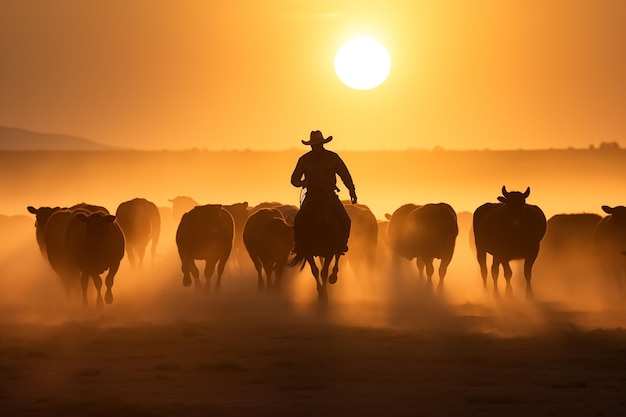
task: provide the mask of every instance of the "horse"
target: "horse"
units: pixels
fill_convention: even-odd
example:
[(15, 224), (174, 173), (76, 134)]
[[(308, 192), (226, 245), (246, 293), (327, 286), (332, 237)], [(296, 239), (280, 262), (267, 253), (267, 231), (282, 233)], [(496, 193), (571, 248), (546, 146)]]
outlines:
[[(326, 192), (314, 190), (307, 190), (305, 199), (294, 220), (294, 234), (297, 241), (293, 256), (288, 265), (293, 267), (301, 264), (300, 271), (308, 263), (316, 283), (319, 301), (327, 301), (327, 282), (334, 285), (337, 281), (339, 269), (339, 259), (344, 254), (341, 230), (343, 226), (337, 212), (333, 209), (334, 199), (339, 198), (332, 192)], [(334, 264), (329, 275), (330, 265), (334, 258)], [(315, 258), (319, 258), (320, 266), (318, 266)]]

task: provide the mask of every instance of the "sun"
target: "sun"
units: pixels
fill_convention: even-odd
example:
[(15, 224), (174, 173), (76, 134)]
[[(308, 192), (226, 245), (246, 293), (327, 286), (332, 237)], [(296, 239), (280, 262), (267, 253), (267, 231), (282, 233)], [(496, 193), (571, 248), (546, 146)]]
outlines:
[(344, 44), (337, 52), (334, 59), (334, 65), (335, 71), (340, 81), (351, 88), (359, 90), (368, 90), (376, 87), (383, 83), (387, 78), (390, 72), (391, 66), (391, 58), (384, 46), (375, 40), (370, 38), (363, 37), (351, 40)]

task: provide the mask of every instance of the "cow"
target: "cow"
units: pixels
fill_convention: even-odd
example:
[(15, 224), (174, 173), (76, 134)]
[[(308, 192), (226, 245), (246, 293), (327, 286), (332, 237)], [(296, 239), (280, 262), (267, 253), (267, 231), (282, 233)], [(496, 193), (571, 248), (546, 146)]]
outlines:
[(118, 270), (125, 251), (125, 239), (121, 228), (117, 222), (115, 216), (98, 211), (91, 213), (78, 210), (73, 212), (73, 216), (69, 224), (67, 236), (71, 260), (77, 267), (81, 275), (80, 279), (82, 290), (83, 306), (88, 304), (87, 293), (89, 278), (93, 280), (97, 293), (96, 307), (100, 310), (103, 306), (103, 301), (101, 293), (102, 281), (100, 275), (108, 270), (105, 280), (106, 291), (104, 300), (108, 305), (113, 302), (112, 288), (114, 283), (114, 278)]
[(293, 226), (295, 217), (300, 208), (294, 205), (285, 204), (278, 202), (263, 202), (253, 207), (249, 208), (249, 217), (257, 211), (264, 208), (274, 208), (280, 211), (285, 221), (289, 224)]
[(177, 196), (177, 197), (167, 200), (172, 203), (172, 214), (174, 221), (178, 223), (183, 215), (200, 204), (197, 201), (190, 197), (186, 196)]
[(204, 275), (206, 279), (205, 288), (209, 292), (211, 288), (210, 281), (217, 264), (217, 280), (215, 286), (215, 291), (219, 291), (221, 287), (221, 278), (232, 249), (234, 234), (234, 222), (230, 213), (219, 204), (206, 204), (208, 205), (197, 206), (183, 215), (177, 229), (176, 236), (176, 242), (181, 262), (181, 267), (183, 274), (183, 285), (187, 287), (192, 285), (191, 276), (194, 278), (196, 291), (200, 289), (201, 285), (199, 277), (199, 271), (194, 260), (205, 260)]
[(448, 203), (430, 203), (419, 206), (408, 204), (403, 206), (395, 212), (396, 218), (392, 215), (389, 226), (392, 231), (396, 253), (400, 256), (410, 260), (415, 258), (421, 276), (423, 267), (426, 273), (426, 284), (429, 289), (433, 289), (434, 259), (440, 259), (438, 271), (439, 280), (437, 288), (439, 292), (443, 291), (446, 273), (453, 256), (458, 230), (456, 211)]
[[(412, 259), (406, 249), (403, 241), (404, 225), (408, 216), (412, 211), (421, 206), (411, 203), (407, 203), (396, 209), (392, 214), (386, 213), (385, 217), (388, 223), (387, 226), (387, 241), (390, 248), (392, 264), (397, 271), (400, 266), (400, 260), (403, 258), (408, 259)], [(424, 270), (425, 266), (421, 258), (417, 256), (416, 261), (420, 280), (424, 280)]]
[[(293, 227), (285, 221), (281, 212), (275, 208), (262, 208), (250, 216), (245, 224), (243, 232), (243, 242), (258, 274), (257, 286), (260, 292), (266, 289), (279, 289), (285, 268), (288, 262), (290, 254), (294, 244)], [(263, 278), (263, 269), (265, 272), (266, 282)], [(274, 273), (274, 281), (271, 280)]]
[(480, 206), (474, 211), (473, 220), (473, 228), (477, 257), (483, 282), (483, 288), (487, 290), (487, 277), (486, 254), (491, 254), (493, 258), (491, 269), (494, 296), (498, 297), (497, 281), (499, 273), (499, 266), (502, 265), (506, 282), (506, 296), (512, 296), (512, 289), (510, 281), (512, 276), (512, 271), (509, 264), (511, 260), (524, 260), (524, 274), (526, 281), (526, 299), (534, 299), (531, 283), (533, 265), (539, 252), (541, 242), (546, 232), (546, 218), (544, 212), (536, 205), (527, 204), (526, 200), (530, 193), (530, 186), (523, 192), (513, 191), (509, 193), (503, 185), (502, 190), (502, 196), (498, 197), (499, 203), (486, 203)]
[(27, 211), (35, 215), (35, 229), (36, 239), (40, 252), (45, 260), (47, 261), (47, 253), (45, 245), (44, 236), (44, 231), (47, 223), (49, 219), (56, 211), (60, 210), (60, 206), (53, 207), (49, 207), (45, 206), (37, 208), (33, 206), (28, 206)]
[(96, 307), (100, 310), (103, 306), (103, 300), (101, 294), (102, 281), (100, 275), (107, 269), (105, 302), (110, 305), (113, 300), (112, 289), (114, 278), (119, 268), (119, 264), (124, 254), (124, 248), (125, 244), (123, 232), (115, 220), (115, 216), (105, 213), (100, 206), (82, 204), (57, 210), (49, 219), (44, 231), (44, 238), (49, 264), (59, 277), (70, 300), (77, 296), (81, 288), (83, 305), (88, 305), (87, 292), (89, 278), (92, 278), (97, 291)]
[(346, 256), (346, 258), (354, 270), (358, 272), (361, 268), (364, 265), (371, 269), (375, 264), (378, 239), (378, 223), (376, 217), (368, 206), (363, 204), (353, 204), (347, 200), (342, 202), (351, 220), (351, 227), (348, 245), (350, 249)]
[(151, 265), (153, 266), (156, 253), (156, 248), (158, 244), (161, 231), (161, 219), (159, 210), (154, 203), (143, 198), (134, 198), (134, 199), (120, 203), (116, 210), (115, 215), (118, 223), (122, 229), (126, 240), (126, 252), (132, 271), (137, 268), (142, 269), (146, 248), (151, 241)]
[(622, 290), (624, 289), (624, 280), (626, 277), (626, 258), (622, 255), (622, 251), (626, 248), (626, 207), (622, 206), (613, 206), (603, 205), (602, 210), (609, 215), (603, 217), (597, 225), (594, 231), (592, 245), (593, 254), (600, 264), (601, 271), (605, 277), (611, 280)]
[(581, 256), (587, 258), (592, 254), (592, 247), (593, 237), (595, 230), (602, 218), (600, 215), (593, 213), (574, 213), (570, 214), (556, 214), (547, 220), (547, 230), (541, 245), (541, 251), (538, 258), (544, 257), (551, 262), (563, 262), (578, 261)]

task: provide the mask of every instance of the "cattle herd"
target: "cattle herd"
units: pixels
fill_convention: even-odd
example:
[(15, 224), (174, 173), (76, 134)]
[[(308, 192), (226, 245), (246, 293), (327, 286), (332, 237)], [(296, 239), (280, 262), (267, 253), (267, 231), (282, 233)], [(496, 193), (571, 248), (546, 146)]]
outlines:
[[(621, 287), (626, 273), (626, 207), (601, 207), (607, 216), (587, 213), (559, 214), (547, 219), (540, 207), (526, 203), (531, 191), (509, 191), (503, 186), (497, 202), (486, 202), (471, 213), (471, 225), (468, 236), (485, 288), (488, 284), (487, 254), (490, 254), (494, 296), (498, 296), (497, 281), (501, 265), (506, 284), (506, 295), (512, 295), (510, 261), (522, 259), (527, 299), (534, 298), (531, 283), (533, 266), (540, 252), (548, 254), (555, 262), (570, 262), (573, 248), (588, 253), (606, 279)], [(87, 291), (92, 281), (97, 293), (96, 308), (113, 302), (112, 286), (122, 259), (126, 256), (132, 270), (142, 270), (147, 249), (153, 264), (161, 233), (161, 214), (154, 203), (141, 197), (120, 203), (113, 216), (105, 207), (82, 203), (69, 207), (27, 207), (35, 217), (35, 237), (42, 256), (59, 278), (69, 298), (82, 298), (82, 303), (88, 305)], [(223, 273), (228, 263), (252, 262), (258, 276), (257, 285), (259, 290), (279, 289), (292, 254), (294, 218), (299, 210), (296, 206), (272, 202), (251, 206), (244, 202), (230, 205), (212, 204), (201, 205), (189, 197), (172, 198), (172, 215), (176, 224), (175, 240), (183, 275), (182, 284), (219, 292)], [(360, 273), (370, 270), (383, 261), (392, 265), (402, 259), (415, 260), (419, 278), (430, 289), (434, 288), (435, 260), (439, 260), (437, 291), (442, 292), (447, 269), (453, 258), (459, 232), (458, 213), (447, 203), (418, 204), (406, 203), (380, 221), (366, 205), (343, 202), (352, 222), (347, 258), (353, 271)], [(204, 261), (203, 282), (196, 261)], [(101, 294), (104, 273), (105, 295)], [(216, 272), (215, 286), (210, 281)]]

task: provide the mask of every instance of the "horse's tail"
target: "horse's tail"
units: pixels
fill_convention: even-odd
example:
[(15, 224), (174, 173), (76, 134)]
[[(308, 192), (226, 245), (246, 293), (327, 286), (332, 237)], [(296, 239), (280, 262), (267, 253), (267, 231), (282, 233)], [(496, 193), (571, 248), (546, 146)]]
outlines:
[(288, 261), (287, 265), (290, 267), (294, 267), (300, 265), (300, 271), (303, 270), (306, 264), (304, 255), (296, 253), (294, 253), (294, 256)]

